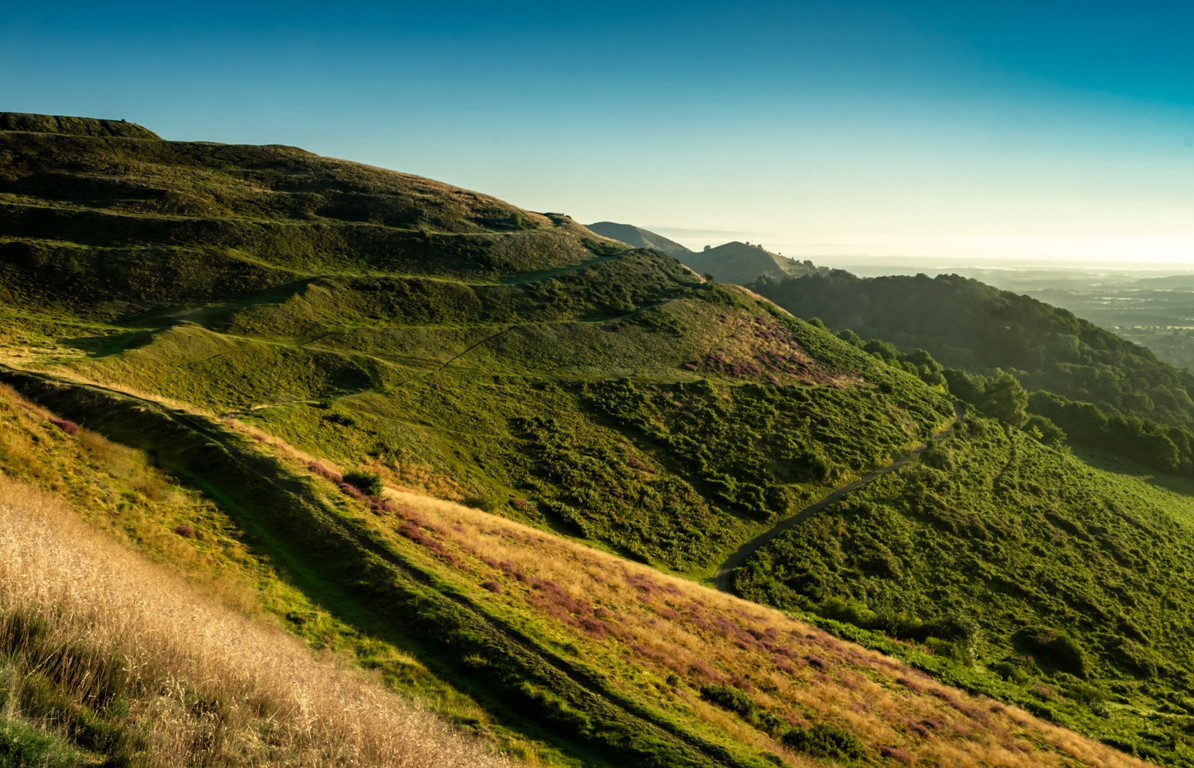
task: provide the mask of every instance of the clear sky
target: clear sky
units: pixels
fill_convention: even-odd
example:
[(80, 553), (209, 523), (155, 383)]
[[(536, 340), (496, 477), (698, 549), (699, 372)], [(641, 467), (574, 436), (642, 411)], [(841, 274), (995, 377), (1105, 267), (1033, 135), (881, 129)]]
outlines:
[(684, 3), (388, 3), (6, 3), (0, 6), (0, 110), (126, 118), (172, 139), (284, 144), (431, 177), (495, 195), (532, 210), (566, 212), (581, 221), (611, 220), (641, 225), (693, 246), (742, 238), (791, 255), (832, 263), (868, 257), (1178, 262), (1194, 266), (1194, 4), (1190, 2), (808, 3), (695, 2)]

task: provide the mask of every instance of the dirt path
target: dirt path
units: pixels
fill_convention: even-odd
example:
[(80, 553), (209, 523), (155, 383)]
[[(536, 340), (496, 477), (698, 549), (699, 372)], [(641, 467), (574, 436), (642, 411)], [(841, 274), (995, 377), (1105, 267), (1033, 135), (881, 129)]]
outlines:
[[(720, 566), (714, 578), (714, 585), (719, 591), (728, 592), (730, 576), (733, 571), (744, 564), (748, 558), (764, 545), (784, 532), (819, 512), (851, 492), (904, 465), (914, 457), (928, 448), (928, 441), (889, 464), (834, 490), (818, 501), (783, 520), (764, 533), (744, 544)], [(931, 441), (940, 441), (952, 434), (954, 427), (963, 417), (964, 411), (962, 405), (954, 402), (955, 420), (950, 426), (931, 437)]]

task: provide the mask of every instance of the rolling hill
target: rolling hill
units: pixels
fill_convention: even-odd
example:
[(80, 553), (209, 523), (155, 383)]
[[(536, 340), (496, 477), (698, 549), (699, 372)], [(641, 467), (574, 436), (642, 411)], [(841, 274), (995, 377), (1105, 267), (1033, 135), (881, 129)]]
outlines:
[[(891, 506), (941, 507), (960, 535), (935, 540), (949, 558), (883, 571), (883, 550), (856, 554), (850, 519), (830, 527), (820, 593), (791, 578), (808, 554), (790, 544), (832, 517), (813, 516), (772, 541), (730, 577), (741, 595), (788, 610), (792, 616), (699, 586), (738, 548), (847, 483), (884, 467), (956, 421), (939, 365), (884, 359), (739, 287), (705, 280), (660, 250), (620, 246), (557, 214), (539, 214), (441, 183), (280, 147), (230, 146), (104, 134), (97, 125), (46, 118), (0, 134), (0, 379), (43, 410), (36, 419), (14, 394), (0, 447), (3, 472), (60, 497), (126, 542), (190, 578), (207, 578), (316, 647), (358, 665), (514, 758), (541, 765), (773, 765), (777, 764), (1140, 765), (1128, 752), (1181, 765), (1191, 761), (1181, 666), (1187, 628), (1162, 616), (1184, 593), (1188, 555), (1175, 531), (1187, 509), (1185, 496), (1149, 496), (1118, 475), (1070, 464), (1018, 428), (970, 418), (946, 442), (858, 490)], [(1103, 593), (1076, 590), (1102, 609), (988, 611), (988, 592), (942, 580), (943, 563), (1015, 581), (1017, 560), (970, 563), (985, 554), (971, 529), (1005, 492), (985, 471), (1009, 463), (1010, 444), (1026, 463), (999, 477), (1016, 485), (1007, 524), (1059, 582), (1086, 576), (1070, 562), (1094, 546), (1117, 564), (1122, 610)], [(1005, 659), (1020, 633), (1048, 620), (1048, 629), (1079, 644), (1086, 671)], [(954, 653), (963, 638), (926, 599), (978, 615), (987, 653)], [(917, 633), (886, 637), (871, 595), (895, 594)], [(1163, 674), (1113, 665), (1109, 649), (1133, 636)], [(1059, 494), (1086, 487), (1090, 504), (1068, 516), (1042, 488), (1072, 471)], [(169, 493), (110, 484), (130, 464), (147, 467)], [(102, 434), (124, 464), (94, 458)], [(926, 517), (891, 525), (915, 541)], [(745, 244), (744, 261), (779, 258)], [(1153, 579), (1152, 562), (1165, 562), (1172, 579)], [(1021, 706), (1095, 739), (1027, 715)], [(883, 652), (865, 651), (808, 624)]]
[(700, 274), (710, 274), (719, 282), (743, 285), (749, 285), (764, 277), (777, 280), (787, 277), (826, 272), (825, 268), (818, 268), (808, 261), (797, 261), (765, 250), (762, 246), (734, 241), (685, 256), (681, 259), (685, 265)]
[(619, 241), (635, 248), (647, 248), (657, 250), (684, 261), (692, 252), (684, 246), (655, 233), (632, 225), (620, 224), (612, 222), (599, 222), (586, 226), (589, 230), (607, 238)]
[(703, 251), (695, 252), (658, 234), (630, 225), (607, 222), (598, 222), (587, 227), (595, 233), (637, 248), (649, 248), (669, 254), (700, 275), (711, 275), (719, 282), (741, 285), (748, 285), (764, 276), (773, 279), (810, 274), (828, 273), (828, 269), (815, 267), (811, 262), (793, 260), (765, 250), (762, 246), (734, 241), (715, 247), (706, 247)]
[(927, 354), (954, 368), (949, 375), (951, 394), (979, 406), (986, 388), (1005, 371), (1033, 394), (1025, 402), (1029, 412), (1049, 433), (1058, 425), (1073, 443), (1115, 452), (1164, 472), (1194, 476), (1194, 375), (1157, 360), (1151, 351), (1048, 304), (954, 275), (862, 279), (841, 271), (804, 278), (760, 281), (752, 287), (803, 317), (819, 316), (845, 338), (881, 357), (892, 360), (901, 349), (906, 354)]
[(865, 339), (883, 339), (908, 352), (921, 347), (946, 366), (987, 374), (999, 369), (1012, 371), (1028, 389), (1040, 389), (1129, 415), (1194, 428), (1194, 375), (1158, 361), (1151, 352), (1064, 310), (957, 275), (860, 278), (839, 270), (826, 274), (757, 283), (754, 289), (801, 317), (818, 317), (834, 330), (850, 330)]

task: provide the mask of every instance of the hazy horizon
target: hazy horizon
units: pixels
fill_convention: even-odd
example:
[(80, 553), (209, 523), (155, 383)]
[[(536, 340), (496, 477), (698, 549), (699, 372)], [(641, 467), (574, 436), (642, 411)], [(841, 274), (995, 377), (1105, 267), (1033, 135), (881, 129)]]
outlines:
[(1194, 26), (1194, 7), (1007, 3), (983, 10), (942, 3), (703, 4), (503, 5), (340, 4), (333, 10), (311, 4), (105, 5), (9, 6), (0, 11), (0, 89), (5, 110), (122, 118), (140, 122), (170, 139), (293, 144), (312, 151), (435, 178), (537, 210), (566, 212), (579, 221), (614, 220), (650, 228), (694, 248), (719, 241), (703, 232), (724, 232), (800, 259), (1000, 259), (1194, 265), (1194, 90), (1185, 31)]

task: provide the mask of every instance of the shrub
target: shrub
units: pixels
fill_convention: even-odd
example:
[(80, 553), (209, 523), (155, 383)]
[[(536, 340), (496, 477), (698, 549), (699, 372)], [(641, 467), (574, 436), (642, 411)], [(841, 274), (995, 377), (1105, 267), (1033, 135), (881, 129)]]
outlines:
[(490, 497), (481, 495), (472, 495), (464, 498), (462, 503), (467, 506), (487, 512), (493, 512), (498, 508), (499, 502)]
[(783, 735), (782, 742), (791, 749), (816, 757), (839, 760), (858, 760), (866, 757), (865, 747), (850, 733), (838, 727), (820, 724), (807, 728), (794, 728)]
[(701, 698), (721, 708), (739, 715), (742, 719), (751, 725), (772, 735), (780, 733), (786, 726), (778, 717), (755, 703), (747, 694), (738, 688), (728, 685), (717, 684), (702, 686), (700, 690)]
[(1089, 664), (1085, 653), (1076, 640), (1060, 630), (1042, 626), (1031, 626), (1019, 630), (1013, 638), (1014, 642), (1035, 656), (1037, 660), (1080, 677), (1086, 677), (1090, 671)]
[(1021, 666), (1008, 661), (1000, 661), (989, 666), (992, 671), (1006, 681), (1019, 685), (1025, 685), (1031, 678), (1027, 671)]
[(383, 487), (380, 476), (375, 473), (364, 471), (350, 471), (343, 475), (343, 482), (354, 487), (363, 493), (370, 496), (380, 496), (383, 492)]

